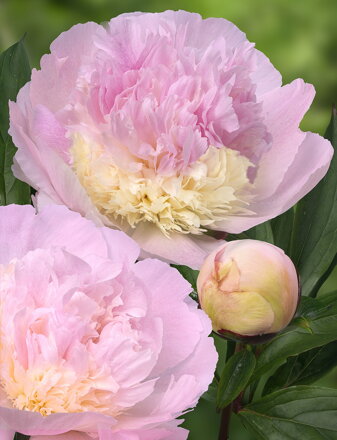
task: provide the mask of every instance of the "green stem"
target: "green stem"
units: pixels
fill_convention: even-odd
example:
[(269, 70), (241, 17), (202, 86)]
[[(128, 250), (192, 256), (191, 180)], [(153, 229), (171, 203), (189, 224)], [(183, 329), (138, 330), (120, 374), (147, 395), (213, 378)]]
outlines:
[[(242, 398), (243, 391), (235, 400), (221, 411), (221, 419), (218, 440), (229, 440), (229, 431), (231, 415), (233, 411), (237, 412), (240, 406)], [(231, 356), (235, 353), (239, 352), (243, 349), (244, 345), (240, 343), (236, 343), (235, 346), (232, 341), (227, 341), (227, 350), (226, 361), (228, 361)]]
[(218, 440), (228, 440), (229, 436), (229, 431), (230, 421), (232, 410), (232, 404), (230, 404), (222, 410), (221, 415), (220, 429), (219, 432)]
[[(249, 403), (253, 401), (255, 393), (256, 393), (258, 386), (260, 382), (260, 379), (258, 379), (250, 385), (249, 399)], [(262, 346), (257, 346), (254, 351), (254, 352), (256, 359), (258, 359), (262, 350)]]
[(228, 340), (227, 339), (227, 344), (226, 359), (226, 363), (232, 355), (236, 352), (236, 348), (238, 344), (237, 345), (234, 341)]

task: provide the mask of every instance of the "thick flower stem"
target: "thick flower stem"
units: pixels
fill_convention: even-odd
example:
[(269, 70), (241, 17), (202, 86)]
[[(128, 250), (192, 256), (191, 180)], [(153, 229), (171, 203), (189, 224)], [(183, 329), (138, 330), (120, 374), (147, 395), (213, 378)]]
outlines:
[(230, 404), (222, 410), (221, 415), (220, 431), (219, 432), (218, 440), (228, 440), (229, 438), (229, 429), (230, 421), (232, 410), (232, 404)]
[[(238, 397), (235, 400), (222, 410), (221, 415), (221, 419), (218, 440), (229, 440), (229, 430), (231, 415), (233, 411), (237, 413), (240, 408), (243, 392), (242, 391)], [(234, 349), (232, 346), (230, 351), (229, 349), (229, 356), (227, 356), (227, 362), (230, 356), (242, 350), (244, 346), (244, 344), (237, 342)]]

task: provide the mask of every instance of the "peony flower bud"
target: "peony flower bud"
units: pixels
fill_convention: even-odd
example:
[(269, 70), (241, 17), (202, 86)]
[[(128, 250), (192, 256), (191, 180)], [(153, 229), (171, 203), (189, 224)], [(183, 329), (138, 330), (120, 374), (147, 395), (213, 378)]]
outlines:
[(199, 299), (202, 308), (212, 320), (213, 330), (220, 334), (233, 333), (239, 336), (253, 336), (276, 333), (288, 325), (295, 313), (299, 297), (299, 288), (296, 270), (291, 260), (280, 248), (265, 242), (254, 240), (239, 240), (225, 243), (207, 257), (201, 268), (197, 283)]

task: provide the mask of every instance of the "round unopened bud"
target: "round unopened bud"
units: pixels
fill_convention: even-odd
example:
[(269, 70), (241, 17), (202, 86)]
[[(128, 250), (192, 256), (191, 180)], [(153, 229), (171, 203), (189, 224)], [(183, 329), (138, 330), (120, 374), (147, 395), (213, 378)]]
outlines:
[(239, 336), (253, 336), (277, 333), (288, 325), (295, 313), (299, 297), (299, 288), (296, 270), (291, 260), (280, 248), (265, 242), (254, 240), (240, 240), (225, 243), (208, 256), (201, 268), (197, 283), (197, 287), (200, 304), (202, 308), (212, 320), (213, 330), (221, 335), (231, 333)]

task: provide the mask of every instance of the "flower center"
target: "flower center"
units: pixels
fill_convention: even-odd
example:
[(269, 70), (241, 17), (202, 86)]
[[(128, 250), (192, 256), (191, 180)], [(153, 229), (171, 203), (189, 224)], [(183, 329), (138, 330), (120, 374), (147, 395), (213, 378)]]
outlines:
[(127, 171), (116, 165), (111, 154), (102, 145), (91, 143), (78, 134), (74, 135), (71, 151), (73, 169), (97, 209), (113, 223), (124, 229), (130, 226), (134, 229), (140, 222), (149, 222), (157, 226), (167, 237), (172, 232), (200, 234), (208, 228), (214, 228), (229, 215), (249, 214), (247, 207), (250, 200), (251, 184), (247, 176), (248, 168), (252, 165), (250, 161), (236, 151), (225, 147), (219, 148), (210, 146), (205, 154), (183, 171), (172, 175), (162, 175), (140, 162), (137, 172)]
[[(44, 299), (37, 300), (29, 290), (30, 284), (17, 286), (16, 273), (16, 264), (22, 273), (25, 259), (18, 262), (14, 260), (6, 265), (0, 265), (0, 385), (13, 407), (22, 410), (38, 412), (45, 417), (53, 413), (67, 413), (92, 411), (116, 417), (123, 412), (124, 407), (118, 404), (118, 394), (122, 387), (113, 374), (111, 365), (96, 356), (97, 347), (106, 346), (105, 335), (101, 335), (102, 320), (105, 319), (110, 330), (115, 336), (134, 344), (138, 334), (131, 328), (127, 317), (111, 317), (111, 307), (107, 306), (102, 307), (89, 300), (83, 293), (78, 292), (63, 305), (63, 309), (53, 310)], [(91, 321), (76, 315), (77, 300), (85, 310), (85, 300), (89, 301), (93, 316)], [(83, 334), (82, 338), (74, 341), (74, 347), (67, 339), (67, 327), (70, 321), (74, 334)], [(63, 347), (64, 353), (59, 354), (58, 340)], [(50, 290), (55, 292), (55, 285), (50, 285)], [(48, 290), (44, 293), (46, 298), (51, 294)]]
[[(114, 406), (111, 394), (119, 389), (117, 383), (111, 383), (111, 378), (95, 377), (81, 377), (72, 369), (59, 366), (51, 365), (39, 368), (34, 368), (24, 369), (19, 363), (13, 364), (12, 376), (3, 382), (3, 387), (7, 395), (11, 400), (13, 405), (16, 409), (38, 412), (43, 416), (47, 416), (53, 413), (68, 412), (66, 413), (92, 411), (115, 416), (119, 415), (119, 408)], [(105, 381), (105, 389), (99, 389), (98, 384), (102, 385)]]

